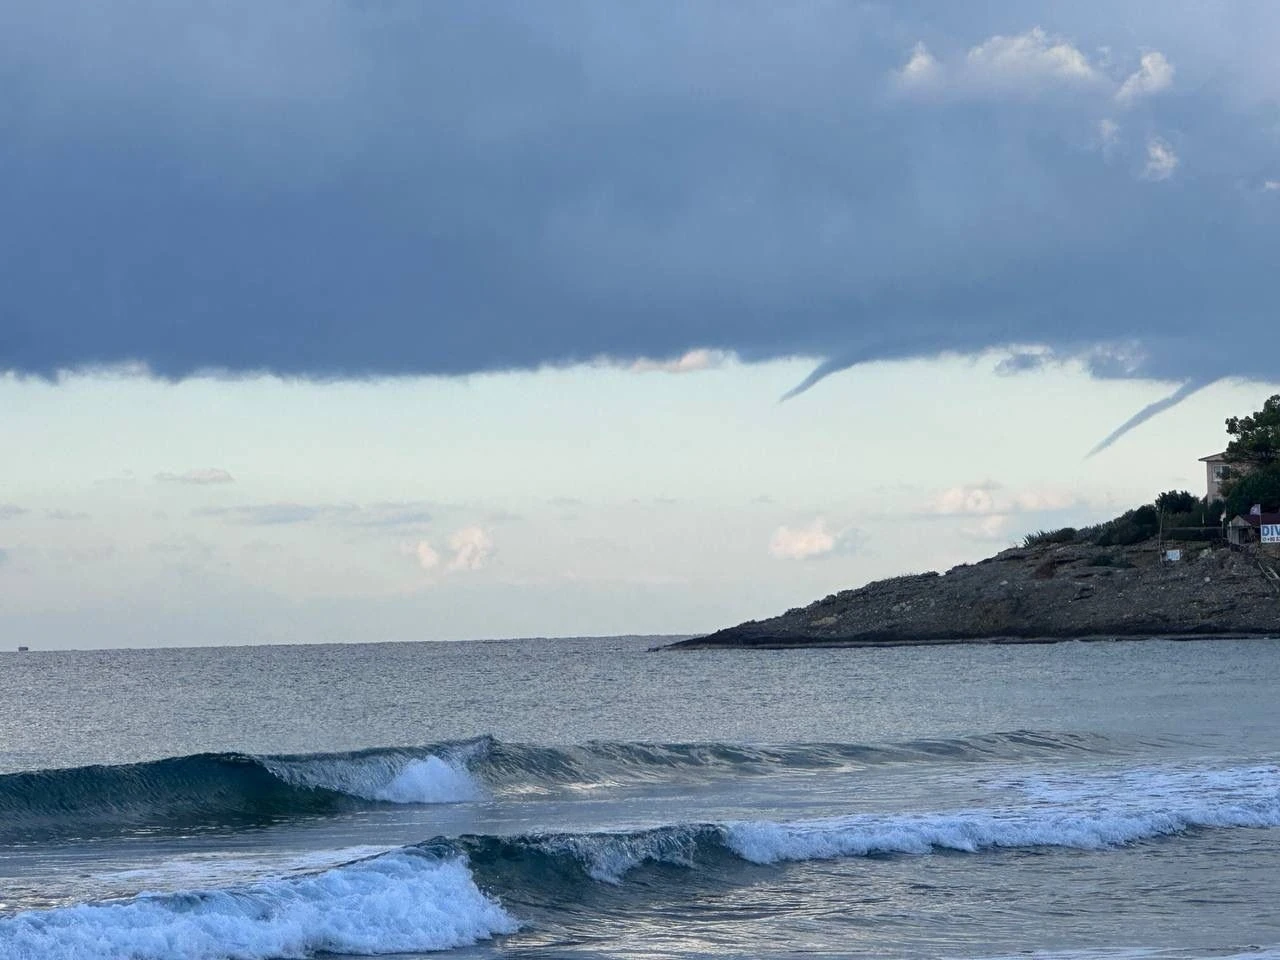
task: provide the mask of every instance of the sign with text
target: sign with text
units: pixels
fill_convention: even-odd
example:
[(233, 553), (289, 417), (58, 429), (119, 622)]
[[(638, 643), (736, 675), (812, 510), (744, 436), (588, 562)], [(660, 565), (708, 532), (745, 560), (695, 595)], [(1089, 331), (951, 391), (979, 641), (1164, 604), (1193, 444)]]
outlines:
[(1264, 543), (1273, 543), (1280, 544), (1280, 524), (1261, 524), (1261, 541)]

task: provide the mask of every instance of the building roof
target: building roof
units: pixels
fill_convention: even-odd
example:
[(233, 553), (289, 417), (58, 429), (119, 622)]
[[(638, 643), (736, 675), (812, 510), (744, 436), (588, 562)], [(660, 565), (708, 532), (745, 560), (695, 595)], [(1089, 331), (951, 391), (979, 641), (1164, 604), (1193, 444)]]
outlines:
[[(1239, 515), (1231, 521), (1231, 526), (1240, 526), (1244, 524), (1254, 527), (1258, 527), (1264, 524), (1271, 525), (1280, 524), (1280, 513), (1265, 513), (1260, 514)], [(1236, 522), (1243, 521), (1243, 524)]]
[(1221, 462), (1226, 460), (1226, 453), (1224, 450), (1223, 452), (1199, 458), (1199, 462)]

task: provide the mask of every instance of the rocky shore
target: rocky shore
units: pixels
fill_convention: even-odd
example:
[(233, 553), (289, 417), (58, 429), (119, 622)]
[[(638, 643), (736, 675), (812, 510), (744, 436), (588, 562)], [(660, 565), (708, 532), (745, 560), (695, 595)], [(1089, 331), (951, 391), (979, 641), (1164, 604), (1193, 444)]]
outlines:
[(1233, 637), (1280, 637), (1280, 562), (1263, 555), (1257, 547), (1240, 549), (1184, 544), (1181, 560), (1169, 562), (1150, 543), (1128, 547), (1058, 544), (1009, 549), (977, 563), (958, 566), (946, 572), (897, 577), (841, 592), (767, 620), (753, 621), (676, 643), (662, 649), (838, 647), (980, 643), (1031, 643), (1086, 639)]

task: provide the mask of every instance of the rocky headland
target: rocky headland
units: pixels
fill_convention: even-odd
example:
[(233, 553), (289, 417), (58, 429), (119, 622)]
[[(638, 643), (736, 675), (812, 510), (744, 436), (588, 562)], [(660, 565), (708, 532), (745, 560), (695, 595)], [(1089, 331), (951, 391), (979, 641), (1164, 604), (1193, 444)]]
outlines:
[(745, 623), (671, 645), (663, 649), (842, 647), (976, 643), (1029, 643), (1087, 639), (1231, 637), (1280, 637), (1280, 564), (1257, 547), (1231, 548), (1192, 543), (1183, 547), (1181, 560), (1169, 561), (1149, 543), (1130, 546), (1050, 543), (1009, 549), (977, 563), (961, 565), (941, 574), (934, 572), (882, 580), (836, 594), (769, 619)]

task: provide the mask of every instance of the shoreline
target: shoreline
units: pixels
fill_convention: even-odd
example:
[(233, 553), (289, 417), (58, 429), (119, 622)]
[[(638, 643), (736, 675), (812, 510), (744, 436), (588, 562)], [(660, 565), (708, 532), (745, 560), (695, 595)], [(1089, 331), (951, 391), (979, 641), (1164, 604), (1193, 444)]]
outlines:
[(994, 645), (1158, 639), (1174, 640), (1280, 638), (1280, 580), (1271, 560), (1260, 551), (1187, 544), (1173, 561), (1145, 544), (1122, 546), (1050, 542), (1011, 548), (973, 564), (962, 564), (947, 571), (898, 576), (842, 591), (767, 619), (753, 620), (662, 647), (666, 649), (737, 649), (860, 648), (971, 644)]
[(970, 637), (878, 639), (861, 639), (857, 638), (810, 640), (799, 638), (780, 638), (756, 641), (713, 641), (709, 637), (682, 641), (650, 648), (650, 652), (718, 650), (860, 649), (938, 646), (984, 646), (1049, 645), (1074, 642), (1093, 643), (1155, 641), (1280, 640), (1280, 634), (1273, 632), (1232, 632), (1089, 634), (1062, 636), (1043, 635), (1037, 636), (998, 635), (985, 637)]

